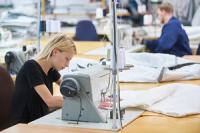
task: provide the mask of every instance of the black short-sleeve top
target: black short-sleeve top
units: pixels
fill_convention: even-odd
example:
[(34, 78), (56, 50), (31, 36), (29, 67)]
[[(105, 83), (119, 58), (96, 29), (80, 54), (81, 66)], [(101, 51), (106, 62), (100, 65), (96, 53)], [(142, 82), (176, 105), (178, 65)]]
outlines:
[(16, 78), (14, 92), (12, 102), (11, 116), (14, 123), (27, 123), (43, 116), (47, 114), (48, 114), (48, 107), (46, 104), (38, 94), (34, 88), (34, 87), (38, 85), (45, 84), (51, 93), (52, 95), (53, 93), (53, 82), (59, 80), (60, 76), (59, 72), (56, 70), (52, 68), (48, 71), (48, 74), (45, 74), (45, 73), (39, 64), (34, 60), (28, 60), (22, 67), (19, 72)]

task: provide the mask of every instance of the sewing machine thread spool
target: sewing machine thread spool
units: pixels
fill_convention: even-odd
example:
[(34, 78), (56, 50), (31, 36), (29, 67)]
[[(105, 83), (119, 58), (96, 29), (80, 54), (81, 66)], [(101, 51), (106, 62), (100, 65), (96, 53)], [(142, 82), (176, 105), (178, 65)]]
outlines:
[(118, 66), (120, 70), (124, 69), (125, 65), (125, 48), (121, 47), (120, 49), (119, 47), (119, 52), (118, 56), (119, 54), (118, 59)]

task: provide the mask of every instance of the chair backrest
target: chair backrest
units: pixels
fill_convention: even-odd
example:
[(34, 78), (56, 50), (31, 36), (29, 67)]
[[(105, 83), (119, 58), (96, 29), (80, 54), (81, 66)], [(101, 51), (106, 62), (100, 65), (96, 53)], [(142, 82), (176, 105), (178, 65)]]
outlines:
[(196, 53), (196, 55), (200, 55), (200, 45), (199, 43)]
[(81, 20), (83, 21), (79, 21), (76, 26), (76, 31), (74, 39), (78, 41), (99, 41), (98, 35), (96, 31), (96, 29), (92, 22), (89, 20)]
[(14, 88), (14, 84), (12, 79), (9, 73), (1, 66), (0, 67), (0, 107), (1, 105), (0, 114), (0, 130), (1, 130), (7, 127), (8, 124), (9, 126), (9, 118), (11, 106), (12, 93)]

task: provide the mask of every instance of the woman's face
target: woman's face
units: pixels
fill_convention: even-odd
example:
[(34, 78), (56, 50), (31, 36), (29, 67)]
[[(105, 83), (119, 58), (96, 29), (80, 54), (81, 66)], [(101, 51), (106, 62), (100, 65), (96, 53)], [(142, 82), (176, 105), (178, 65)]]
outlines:
[(52, 60), (52, 65), (55, 69), (60, 70), (64, 69), (64, 68), (69, 66), (70, 61), (75, 54), (74, 50), (72, 49), (74, 48), (70, 48), (66, 51), (62, 52), (60, 50), (56, 49), (53, 50), (51, 58)]

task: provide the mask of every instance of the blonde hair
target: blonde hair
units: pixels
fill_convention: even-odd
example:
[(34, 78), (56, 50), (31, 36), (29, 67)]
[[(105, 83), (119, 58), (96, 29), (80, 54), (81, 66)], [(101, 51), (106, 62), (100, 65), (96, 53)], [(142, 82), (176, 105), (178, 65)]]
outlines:
[(73, 49), (76, 54), (76, 47), (72, 39), (68, 37), (64, 34), (63, 33), (59, 33), (55, 35), (48, 41), (48, 42), (44, 48), (42, 50), (36, 57), (37, 60), (48, 59), (49, 59), (51, 55), (53, 50), (56, 49), (57, 49), (62, 52), (69, 50), (70, 48), (74, 48)]
[(161, 6), (160, 4), (158, 8), (161, 10), (163, 10), (167, 12), (168, 13), (173, 13), (174, 9), (173, 10), (173, 5), (171, 3), (165, 2), (167, 3), (162, 3)]

